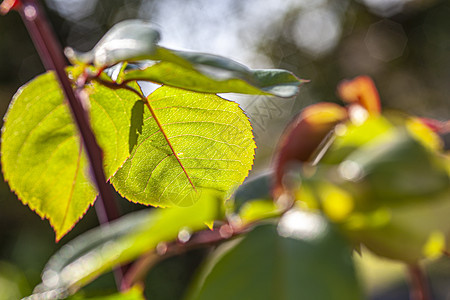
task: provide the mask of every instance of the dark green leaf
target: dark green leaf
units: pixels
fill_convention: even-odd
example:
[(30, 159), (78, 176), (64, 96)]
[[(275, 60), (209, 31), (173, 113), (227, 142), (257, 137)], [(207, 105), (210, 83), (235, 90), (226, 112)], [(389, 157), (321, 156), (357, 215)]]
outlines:
[(271, 194), (272, 176), (273, 176), (272, 172), (264, 172), (266, 173), (259, 174), (248, 179), (237, 189), (234, 195), (234, 200), (235, 210), (239, 210), (247, 202), (256, 199), (272, 199)]
[(187, 299), (211, 299), (220, 300), (224, 299), (243, 300), (255, 299), (262, 300), (310, 299), (319, 300), (339, 300), (363, 299), (354, 271), (349, 247), (330, 225), (320, 216), (299, 211), (291, 211), (282, 218), (279, 225), (268, 224), (259, 226), (242, 238), (224, 245), (202, 269)]

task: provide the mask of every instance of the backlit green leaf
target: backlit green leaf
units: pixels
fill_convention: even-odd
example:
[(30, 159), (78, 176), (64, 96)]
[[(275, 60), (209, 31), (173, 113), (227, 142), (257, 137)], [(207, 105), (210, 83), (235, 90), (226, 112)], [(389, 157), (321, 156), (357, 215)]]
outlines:
[(192, 300), (211, 299), (220, 300), (225, 299), (246, 300), (250, 299), (269, 300), (304, 299), (327, 300), (331, 299), (338, 300), (363, 299), (353, 268), (350, 251), (346, 243), (334, 229), (319, 215), (296, 211), (291, 211), (281, 219), (279, 225), (269, 224), (259, 226), (239, 240), (230, 242), (222, 246), (202, 269), (187, 299)]
[[(192, 59), (192, 56), (182, 55), (188, 61), (181, 64), (177, 62), (161, 60), (150, 64), (142, 69), (136, 69), (125, 71), (119, 79), (120, 81), (142, 80), (149, 81), (200, 92), (215, 93), (233, 93), (252, 94), (273, 95), (281, 97), (290, 97), (294, 96), (298, 93), (300, 85), (304, 82), (288, 71), (276, 69), (268, 70), (252, 70), (242, 65), (235, 63), (226, 65), (229, 60), (223, 57), (205, 54), (194, 53), (197, 59)], [(199, 57), (204, 56), (208, 64)], [(179, 55), (183, 52), (177, 51), (176, 54)], [(192, 54), (187, 52), (184, 54)]]
[[(2, 136), (1, 155), (4, 176), (21, 201), (26, 204), (40, 216), (49, 220), (55, 231), (57, 240), (67, 233), (82, 216), (95, 199), (96, 191), (88, 176), (88, 162), (80, 143), (80, 138), (53, 72), (38, 77), (20, 89), (15, 96), (6, 116)], [(93, 128), (104, 151), (104, 163), (107, 177), (111, 176), (127, 158), (130, 152), (129, 143), (136, 139), (135, 126), (130, 128), (130, 119), (134, 112), (143, 112), (136, 102), (137, 96), (130, 92), (121, 90), (110, 90), (98, 85), (91, 95), (90, 112)]]
[(147, 252), (154, 250), (160, 242), (169, 242), (175, 240), (182, 229), (192, 233), (199, 230), (207, 229), (205, 223), (221, 217), (218, 213), (223, 200), (213, 191), (204, 191), (200, 199), (195, 205), (185, 208), (178, 207), (174, 208), (145, 210), (127, 215), (109, 225), (94, 229), (78, 237), (67, 244), (49, 260), (42, 274), (42, 282), (34, 291), (37, 296), (54, 295), (67, 296), (73, 293), (100, 275), (110, 270), (116, 265), (128, 262)]
[(119, 192), (130, 201), (159, 206), (179, 205), (183, 206), (192, 205), (204, 187), (220, 191), (224, 197), (229, 196), (233, 189), (242, 183), (252, 165), (255, 146), (249, 121), (237, 104), (211, 94), (204, 94), (163, 86), (150, 95), (148, 99), (161, 126), (161, 130), (147, 108), (145, 109), (142, 134), (138, 136), (137, 143), (130, 157), (112, 179), (112, 183)]

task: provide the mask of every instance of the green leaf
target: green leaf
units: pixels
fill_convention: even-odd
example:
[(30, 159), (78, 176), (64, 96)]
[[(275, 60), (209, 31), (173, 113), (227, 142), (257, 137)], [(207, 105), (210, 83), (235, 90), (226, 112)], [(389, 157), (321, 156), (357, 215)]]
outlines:
[(234, 205), (236, 211), (240, 210), (242, 206), (249, 201), (256, 199), (272, 199), (270, 188), (271, 188), (273, 172), (265, 172), (247, 179), (243, 184), (239, 186), (234, 195)]
[[(18, 196), (21, 201), (43, 218), (48, 219), (56, 234), (56, 240), (61, 239), (84, 214), (93, 203), (97, 192), (88, 175), (88, 162), (80, 143), (80, 137), (74, 123), (61, 91), (53, 73), (48, 73), (38, 77), (21, 88), (15, 95), (6, 115), (2, 134), (1, 157), (4, 175), (11, 188)], [(129, 142), (136, 139), (135, 126), (130, 129), (130, 119), (134, 112), (140, 110), (136, 103), (137, 96), (128, 91), (112, 90), (96, 85), (96, 91), (91, 94), (90, 113), (93, 129), (104, 151), (104, 163), (107, 177), (111, 176), (129, 156)]]
[(278, 217), (282, 214), (282, 210), (270, 199), (260, 199), (258, 200), (253, 200), (245, 203), (241, 208), (239, 212), (239, 216), (243, 224), (248, 224), (256, 221), (260, 221), (264, 219)]
[(184, 90), (163, 86), (149, 96), (148, 100), (161, 127), (161, 129), (147, 108), (145, 110), (142, 134), (138, 136), (137, 144), (130, 157), (111, 179), (118, 192), (131, 201), (163, 207), (173, 205), (185, 206), (194, 203), (204, 188), (219, 190), (224, 197), (228, 197), (236, 186), (241, 184), (252, 166), (255, 145), (252, 136), (249, 120), (237, 104), (211, 94), (201, 94)]
[(98, 296), (94, 297), (85, 297), (82, 293), (78, 293), (66, 299), (71, 300), (145, 300), (145, 298), (142, 292), (142, 288), (135, 287), (131, 289), (123, 292), (114, 293), (114, 294)]
[(356, 184), (364, 184), (369, 197), (376, 206), (385, 203), (391, 206), (407, 204), (417, 201), (425, 201), (430, 202), (434, 195), (450, 192), (450, 175), (445, 165), (447, 161), (441, 155), (432, 151), (413, 137), (403, 128), (399, 128), (376, 138), (350, 154), (340, 166), (341, 176), (350, 181), (361, 181)]
[(159, 40), (160, 36), (158, 31), (148, 22), (141, 20), (127, 20), (117, 24), (110, 29), (96, 45), (91, 51), (83, 54), (74, 53), (71, 49), (65, 51), (66, 55), (75, 62), (78, 61), (89, 64), (93, 63), (96, 67), (110, 66), (125, 60), (137, 60), (144, 59), (156, 52), (156, 44)]
[(73, 227), (93, 202), (96, 194), (95, 188), (90, 182), (88, 174), (88, 163), (80, 144), (80, 139), (70, 114), (68, 106), (64, 104), (62, 93), (52, 72), (38, 77), (20, 89), (15, 95), (6, 115), (2, 135), (1, 156), (4, 175), (10, 186), (22, 202), (26, 204), (42, 218), (47, 218), (54, 229), (58, 240)]
[(128, 20), (117, 24), (110, 29), (91, 51), (80, 55), (70, 49), (65, 53), (74, 64), (79, 63), (92, 64), (99, 68), (111, 66), (123, 61), (135, 61), (150, 60), (142, 70), (137, 69), (122, 71), (117, 82), (144, 80), (200, 92), (215, 93), (229, 93), (258, 94), (273, 95), (281, 97), (292, 97), (298, 93), (300, 85), (305, 81), (298, 78), (290, 72), (283, 70), (252, 70), (241, 64), (227, 58), (209, 54), (171, 50), (158, 46), (159, 34), (150, 23), (140, 20)]
[(273, 95), (281, 97), (293, 97), (298, 93), (300, 85), (304, 82), (288, 71), (276, 69), (268, 70), (251, 70), (244, 66), (223, 57), (207, 54), (173, 51), (173, 53), (187, 60), (182, 63), (170, 61), (166, 61), (161, 57), (159, 61), (151, 63), (142, 69), (125, 70), (117, 80), (126, 82), (136, 80), (150, 81), (163, 84), (195, 91), (210, 93), (235, 93), (250, 94)]
[(384, 134), (392, 130), (394, 126), (387, 118), (380, 116), (376, 117), (371, 117), (361, 124), (356, 124), (349, 122), (343, 124), (335, 134), (335, 138), (336, 138), (331, 146), (320, 161), (321, 164), (336, 164), (340, 163), (349, 155), (358, 148), (368, 143), (375, 138)]
[(370, 119), (365, 123), (358, 126), (349, 126), (346, 132), (339, 136), (317, 169), (314, 175), (303, 179), (297, 197), (311, 208), (321, 209), (329, 218), (340, 225), (344, 232), (352, 238), (355, 244), (363, 244), (378, 255), (412, 264), (425, 257), (439, 256), (446, 247), (444, 238), (450, 231), (448, 216), (450, 212), (450, 188), (449, 158), (437, 146), (433, 132), (427, 127), (421, 128), (418, 136), (417, 127), (410, 128), (409, 120), (404, 118), (396, 120), (396, 127), (382, 117)]
[(186, 298), (190, 300), (213, 299), (219, 300), (226, 299), (255, 299), (266, 300), (293, 299), (338, 300), (363, 299), (357, 281), (351, 259), (351, 252), (348, 246), (336, 231), (321, 216), (299, 211), (291, 211), (282, 218), (278, 226), (271, 224), (260, 225), (240, 239), (228, 243), (217, 250), (215, 254), (201, 270), (197, 279)]
[(105, 226), (94, 229), (76, 238), (61, 248), (49, 261), (42, 274), (42, 283), (35, 290), (35, 296), (58, 295), (65, 297), (75, 292), (100, 275), (110, 270), (117, 265), (127, 263), (145, 253), (154, 250), (159, 243), (174, 241), (182, 229), (192, 233), (199, 230), (206, 229), (205, 223), (220, 218), (218, 214), (223, 200), (213, 191), (204, 191), (201, 198), (195, 205), (185, 208), (178, 207), (174, 208), (145, 210), (129, 214)]
[[(348, 234), (354, 238), (355, 242), (364, 244), (378, 255), (411, 263), (427, 256), (440, 255), (445, 248), (445, 238), (442, 243), (434, 241), (436, 236), (447, 236), (450, 231), (450, 224), (447, 219), (450, 212), (450, 175), (448, 166), (449, 160), (444, 154), (434, 150), (414, 137), (403, 127), (399, 127), (379, 136), (355, 150), (337, 167), (337, 171), (329, 170), (330, 174), (335, 173), (335, 184), (346, 190), (353, 200), (353, 212), (343, 221), (343, 226)], [(324, 192), (323, 184), (317, 186), (315, 194), (319, 195)]]
[(105, 174), (108, 180), (114, 174), (130, 155), (133, 148), (137, 143), (138, 137), (142, 131), (144, 109), (144, 105), (139, 96), (132, 92), (125, 89), (110, 89), (100, 84), (94, 82), (85, 89), (89, 94), (89, 109), (91, 125), (96, 137), (98, 143), (103, 151), (103, 155)]

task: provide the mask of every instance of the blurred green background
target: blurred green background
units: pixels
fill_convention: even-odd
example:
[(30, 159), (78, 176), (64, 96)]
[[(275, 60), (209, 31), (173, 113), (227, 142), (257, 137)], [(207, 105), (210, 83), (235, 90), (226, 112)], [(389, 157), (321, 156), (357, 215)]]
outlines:
[[(161, 45), (171, 48), (213, 53), (229, 57), (253, 68), (283, 68), (291, 71), (301, 78), (310, 80), (295, 99), (279, 99), (262, 96), (257, 97), (224, 95), (228, 98), (239, 101), (252, 121), (258, 147), (254, 171), (265, 169), (270, 163), (276, 140), (289, 120), (304, 106), (321, 101), (337, 101), (334, 88), (340, 80), (364, 74), (372, 76), (379, 90), (384, 108), (399, 110), (425, 117), (430, 117), (442, 120), (449, 119), (450, 71), (450, 0), (339, 0), (215, 0), (167, 0), (163, 1), (141, 0), (41, 0), (63, 46), (70, 46), (82, 51), (89, 50), (113, 24), (125, 19), (140, 18), (152, 21), (162, 34)], [(90, 209), (84, 219), (57, 245), (54, 241), (54, 235), (47, 221), (43, 221), (10, 192), (7, 184), (0, 180), (0, 300), (17, 299), (31, 292), (47, 259), (62, 245), (84, 231), (97, 225), (94, 208)], [(13, 12), (0, 18), (0, 111), (3, 116), (11, 98), (18, 87), (45, 71), (18, 14)], [(151, 282), (147, 295), (153, 299), (177, 299), (203, 254), (196, 252), (177, 258), (173, 258), (160, 265), (150, 274)], [(368, 262), (361, 267), (368, 289), (372, 291), (374, 299), (408, 299), (406, 285), (400, 266), (369, 257)], [(448, 299), (449, 262), (432, 272), (435, 299)], [(119, 198), (122, 208), (125, 212), (140, 208)], [(91, 289), (107, 286), (112, 276), (106, 276)]]

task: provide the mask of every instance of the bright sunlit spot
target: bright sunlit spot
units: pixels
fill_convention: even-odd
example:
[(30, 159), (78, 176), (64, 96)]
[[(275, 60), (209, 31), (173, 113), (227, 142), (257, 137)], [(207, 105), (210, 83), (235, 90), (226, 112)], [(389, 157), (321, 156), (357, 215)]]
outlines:
[(333, 48), (338, 42), (341, 32), (341, 27), (339, 18), (333, 10), (325, 8), (320, 8), (318, 9), (310, 10), (300, 14), (295, 23), (293, 30), (293, 36), (296, 44), (306, 52), (313, 56), (320, 56)]
[(317, 214), (308, 213), (298, 210), (294, 210), (286, 213), (281, 219), (278, 226), (278, 233), (282, 236), (291, 238), (302, 239), (310, 239), (314, 238), (323, 233), (326, 227), (326, 224), (322, 218)]
[(339, 173), (344, 179), (352, 181), (357, 181), (362, 175), (362, 171), (360, 165), (354, 161), (346, 160), (339, 165), (338, 170)]

